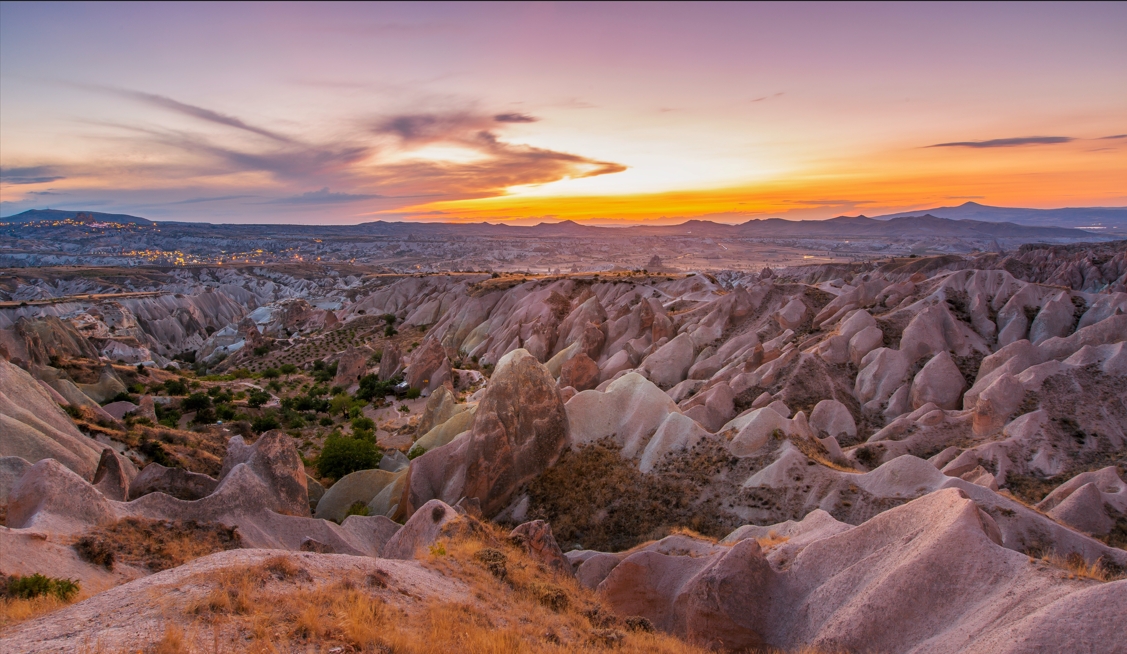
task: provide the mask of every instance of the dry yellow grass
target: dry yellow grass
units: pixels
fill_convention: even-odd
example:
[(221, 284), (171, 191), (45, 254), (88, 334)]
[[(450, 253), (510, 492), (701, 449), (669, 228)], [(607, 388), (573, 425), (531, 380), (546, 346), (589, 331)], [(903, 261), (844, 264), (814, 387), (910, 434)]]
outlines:
[(10, 598), (0, 598), (0, 630), (15, 624), (47, 614), (70, 604), (74, 601), (65, 602), (53, 596), (45, 595), (30, 599)]
[(1079, 554), (1073, 553), (1066, 556), (1062, 556), (1055, 552), (1047, 552), (1036, 558), (1030, 557), (1030, 563), (1038, 560), (1068, 572), (1070, 579), (1089, 579), (1101, 582), (1114, 581), (1125, 578), (1124, 574), (1112, 570), (1104, 564), (1102, 557), (1090, 564)]
[(390, 652), (413, 654), (461, 652), (485, 654), (591, 652), (702, 654), (706, 651), (668, 635), (653, 632), (645, 620), (615, 617), (571, 577), (557, 575), (530, 558), (493, 526), (476, 523), (467, 533), (455, 534), (420, 555), (422, 565), (466, 584), (472, 600), (408, 602), (388, 588), (391, 579), (380, 575), (318, 583), (296, 560), (280, 554), (257, 565), (206, 577), (212, 590), (204, 597), (168, 611), (168, 625), (162, 637), (146, 651), (171, 652), (326, 652), (339, 647), (341, 652)]
[(788, 536), (779, 536), (774, 530), (770, 530), (766, 537), (758, 538), (757, 542), (762, 550), (767, 551), (778, 545), (782, 544), (790, 540)]

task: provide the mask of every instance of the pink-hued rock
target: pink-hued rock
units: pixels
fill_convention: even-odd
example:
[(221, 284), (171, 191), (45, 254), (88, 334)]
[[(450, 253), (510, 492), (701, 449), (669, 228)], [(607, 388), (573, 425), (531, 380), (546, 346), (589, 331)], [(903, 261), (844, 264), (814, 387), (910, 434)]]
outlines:
[(524, 549), (535, 561), (560, 574), (572, 575), (572, 567), (555, 540), (550, 525), (542, 519), (520, 524), (509, 533), (509, 539), (520, 542)]
[(347, 389), (357, 384), (359, 380), (367, 371), (371, 357), (374, 353), (372, 349), (366, 346), (350, 347), (342, 353), (338, 361), (337, 371), (331, 385)]
[(126, 501), (129, 495), (130, 477), (130, 471), (136, 477), (136, 471), (128, 460), (120, 456), (112, 448), (105, 448), (102, 452), (98, 467), (93, 479), (93, 486), (107, 498), (116, 501)]
[(564, 363), (561, 370), (559, 383), (561, 387), (572, 387), (578, 391), (588, 390), (598, 385), (599, 375), (599, 370), (595, 362), (585, 352), (580, 352)]
[(381, 557), (389, 559), (413, 559), (426, 548), (433, 544), (442, 536), (444, 528), (461, 519), (453, 507), (439, 500), (430, 500), (421, 506), (395, 535), (385, 544)]
[(11, 528), (32, 528), (47, 532), (69, 533), (112, 521), (116, 517), (108, 499), (86, 481), (54, 459), (44, 459), (35, 464), (22, 475), (10, 492), (7, 521), (7, 526)]
[(382, 381), (389, 380), (402, 370), (402, 365), (401, 356), (397, 348), (393, 345), (389, 345), (382, 353), (378, 373), (378, 378)]
[(508, 504), (513, 492), (554, 463), (568, 444), (568, 418), (556, 384), (544, 367), (525, 351), (517, 349), (499, 361), (475, 416), (472, 434), (466, 448), (465, 496), (479, 499), (485, 516), (493, 516)]
[(955, 409), (958, 405), (963, 391), (966, 387), (965, 380), (949, 353), (944, 351), (932, 357), (916, 375), (912, 383), (910, 394), (912, 408), (917, 409), (930, 402), (944, 409)]

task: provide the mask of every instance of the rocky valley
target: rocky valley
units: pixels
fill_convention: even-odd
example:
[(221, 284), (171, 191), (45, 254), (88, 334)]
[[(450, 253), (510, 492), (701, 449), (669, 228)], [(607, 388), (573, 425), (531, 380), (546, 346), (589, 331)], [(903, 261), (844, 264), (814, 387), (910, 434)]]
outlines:
[[(62, 259), (66, 238), (1, 250), (0, 289), (0, 569), (5, 584), (0, 649), (13, 652), (130, 651), (414, 652), (418, 651), (1113, 652), (1127, 636), (1127, 241), (1086, 242), (1063, 230), (1057, 242), (986, 247), (1006, 234), (919, 237), (811, 263), (800, 254), (775, 264), (743, 254), (742, 265), (704, 265), (709, 251), (750, 246), (738, 236), (635, 234), (624, 240), (569, 234), (567, 226), (519, 240), (509, 267), (437, 247), (503, 252), (496, 235), (382, 243), (400, 259), (328, 255), (326, 240), (302, 240), (299, 255), (175, 264), (76, 247)], [(81, 222), (50, 227), (105, 240)], [(154, 227), (120, 222), (111, 238), (130, 232)]]

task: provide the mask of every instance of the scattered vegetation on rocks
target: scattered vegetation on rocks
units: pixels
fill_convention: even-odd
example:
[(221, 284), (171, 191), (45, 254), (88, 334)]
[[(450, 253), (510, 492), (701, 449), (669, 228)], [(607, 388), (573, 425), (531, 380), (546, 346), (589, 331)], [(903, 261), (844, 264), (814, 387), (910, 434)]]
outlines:
[(242, 541), (235, 528), (217, 524), (180, 521), (151, 520), (139, 518), (126, 518), (88, 531), (75, 542), (74, 547), (80, 557), (89, 562), (113, 570), (116, 563), (146, 568), (154, 572), (178, 566), (192, 560), (215, 552), (239, 548)]

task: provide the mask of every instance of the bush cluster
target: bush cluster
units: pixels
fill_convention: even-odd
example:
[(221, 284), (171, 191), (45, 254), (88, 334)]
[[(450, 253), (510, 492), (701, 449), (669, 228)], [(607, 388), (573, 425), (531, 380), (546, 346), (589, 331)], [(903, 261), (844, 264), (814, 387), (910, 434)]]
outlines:
[(355, 471), (378, 468), (383, 453), (374, 443), (367, 439), (349, 438), (335, 432), (328, 436), (320, 453), (316, 459), (315, 464), (321, 476), (326, 478), (339, 479)]
[(28, 576), (12, 575), (13, 576), (0, 575), (0, 595), (8, 598), (23, 599), (31, 599), (42, 596), (52, 596), (66, 603), (80, 591), (80, 586), (77, 580), (53, 578), (37, 573)]

